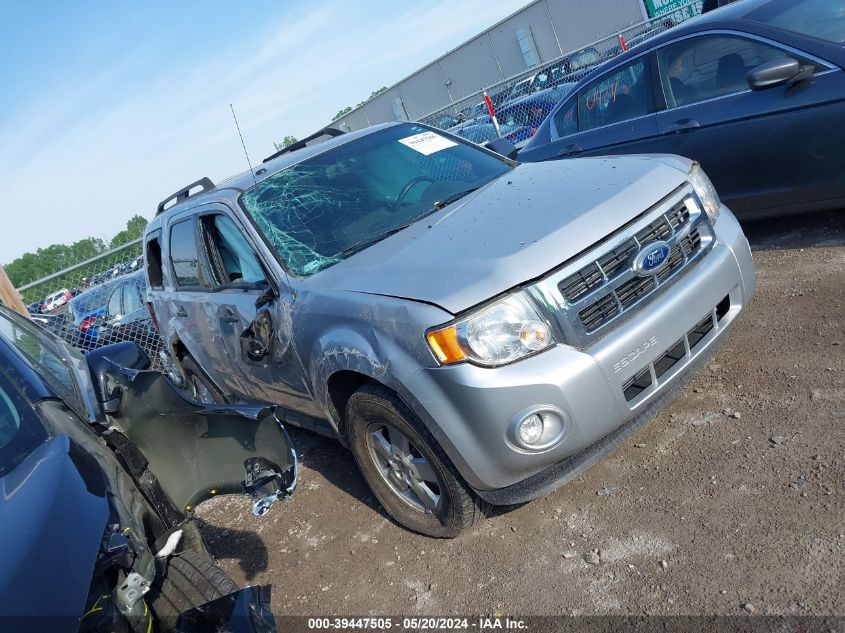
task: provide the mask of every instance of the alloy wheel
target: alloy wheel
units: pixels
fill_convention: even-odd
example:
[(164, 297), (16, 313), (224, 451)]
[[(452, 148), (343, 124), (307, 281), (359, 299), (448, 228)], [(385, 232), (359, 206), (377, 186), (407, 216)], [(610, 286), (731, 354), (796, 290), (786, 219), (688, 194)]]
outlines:
[(367, 430), (367, 444), (371, 458), (382, 476), (394, 493), (411, 506), (422, 512), (431, 513), (437, 512), (441, 503), (441, 484), (435, 470), (430, 463), (404, 433), (392, 425), (380, 422), (369, 426)]

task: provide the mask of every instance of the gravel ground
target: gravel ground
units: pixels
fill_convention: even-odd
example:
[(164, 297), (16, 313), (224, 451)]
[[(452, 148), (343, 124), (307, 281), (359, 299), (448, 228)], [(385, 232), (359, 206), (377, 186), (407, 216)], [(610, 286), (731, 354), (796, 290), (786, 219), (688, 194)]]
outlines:
[(560, 614), (765, 614), (776, 615), (845, 614), (845, 281), (845, 211), (784, 221), (748, 224), (758, 271), (758, 294), (715, 359), (669, 406), (617, 451), (580, 478), (547, 497), (486, 519), (472, 530), (451, 542), (410, 534), (386, 518), (359, 475), (351, 455), (334, 442), (294, 429), (290, 431), (301, 457), (300, 486), (290, 503), (278, 504), (263, 518), (252, 517), (247, 500), (231, 496), (203, 503), (198, 513), (210, 550), (238, 583), (272, 583), (274, 612), (297, 615), (346, 615), (490, 613), (498, 609), (523, 615)]

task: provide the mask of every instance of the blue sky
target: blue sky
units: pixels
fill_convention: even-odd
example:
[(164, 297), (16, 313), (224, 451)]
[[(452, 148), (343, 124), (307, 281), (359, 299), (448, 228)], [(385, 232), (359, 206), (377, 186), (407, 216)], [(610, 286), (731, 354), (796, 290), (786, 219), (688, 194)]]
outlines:
[(25, 252), (59, 242), (69, 243), (90, 235), (110, 239), (135, 212), (150, 218), (159, 199), (206, 174), (215, 181), (247, 168), (228, 105), (234, 103), (252, 160), (259, 161), (287, 134), (302, 137), (324, 125), (340, 108), (363, 101), (373, 89), (392, 84), (525, 4), (529, 0), (434, 0), (427, 2), (383, 0), (241, 3), (231, 2), (53, 2), (6, 3), (0, 23), (0, 87), (0, 214), (0, 263), (7, 263)]

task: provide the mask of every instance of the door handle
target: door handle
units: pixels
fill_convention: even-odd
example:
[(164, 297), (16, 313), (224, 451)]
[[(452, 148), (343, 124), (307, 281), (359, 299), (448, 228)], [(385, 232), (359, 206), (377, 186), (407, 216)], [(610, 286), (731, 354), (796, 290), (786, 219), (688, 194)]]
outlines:
[(700, 123), (696, 120), (692, 119), (682, 119), (674, 122), (665, 128), (664, 134), (677, 134), (687, 132), (701, 127)]
[(184, 318), (188, 316), (187, 312), (183, 306), (179, 306), (175, 314), (176, 317)]
[(564, 148), (557, 156), (560, 157), (571, 155), (579, 153), (583, 151), (583, 148), (577, 143), (571, 143)]
[(220, 320), (225, 323), (238, 323), (240, 320), (232, 308), (222, 308), (218, 314)]

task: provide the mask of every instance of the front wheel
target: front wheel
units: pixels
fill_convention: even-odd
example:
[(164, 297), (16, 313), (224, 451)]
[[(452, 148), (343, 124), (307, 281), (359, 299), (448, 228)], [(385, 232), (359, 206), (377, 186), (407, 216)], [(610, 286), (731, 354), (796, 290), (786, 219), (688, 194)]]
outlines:
[(160, 629), (167, 632), (174, 631), (179, 614), (194, 609), (239, 590), (239, 588), (223, 570), (219, 568), (211, 558), (201, 552), (189, 551), (171, 557), (166, 563), (159, 563), (158, 572), (149, 596), (149, 602), (158, 621)]
[(487, 506), (468, 486), (439, 445), (415, 415), (395, 393), (380, 385), (367, 384), (352, 395), (347, 405), (346, 414), (352, 452), (366, 481), (387, 512), (398, 522), (409, 529), (432, 537), (454, 538), (463, 530), (483, 518)]

